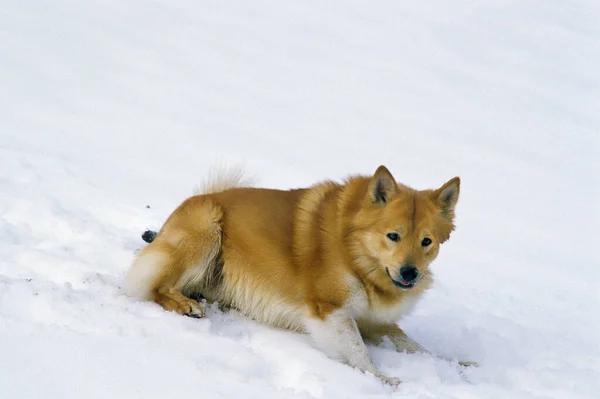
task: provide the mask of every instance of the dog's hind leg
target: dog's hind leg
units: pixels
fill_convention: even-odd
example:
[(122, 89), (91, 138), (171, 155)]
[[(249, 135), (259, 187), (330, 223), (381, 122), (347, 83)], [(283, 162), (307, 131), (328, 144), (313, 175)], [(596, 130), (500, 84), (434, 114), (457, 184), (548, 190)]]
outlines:
[(221, 223), (223, 213), (221, 208), (206, 198), (200, 196), (187, 199), (169, 218), (154, 240), (140, 252), (131, 267), (124, 281), (125, 292), (130, 296), (145, 300), (153, 300), (167, 310), (194, 317), (204, 317), (204, 309), (198, 302), (182, 294), (186, 292), (199, 291), (208, 286), (214, 276), (217, 258), (221, 249), (221, 240), (222, 236)]

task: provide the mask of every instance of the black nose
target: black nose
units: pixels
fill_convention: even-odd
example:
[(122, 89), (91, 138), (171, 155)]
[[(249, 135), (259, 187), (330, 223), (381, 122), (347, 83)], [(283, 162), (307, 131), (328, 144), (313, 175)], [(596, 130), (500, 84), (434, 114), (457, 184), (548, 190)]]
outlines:
[(405, 281), (411, 282), (417, 279), (418, 275), (418, 270), (415, 266), (403, 266), (400, 270), (400, 274)]

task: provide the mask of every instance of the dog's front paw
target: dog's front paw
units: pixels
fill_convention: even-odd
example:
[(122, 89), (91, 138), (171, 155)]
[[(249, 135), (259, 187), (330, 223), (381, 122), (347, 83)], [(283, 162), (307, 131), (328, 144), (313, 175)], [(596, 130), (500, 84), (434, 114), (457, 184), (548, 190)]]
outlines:
[(479, 365), (477, 362), (469, 361), (458, 361), (458, 364), (463, 367), (479, 367)]
[(401, 382), (401, 380), (395, 377), (389, 377), (382, 375), (378, 375), (378, 376), (382, 381), (384, 383), (392, 386), (393, 387), (398, 387), (398, 386)]

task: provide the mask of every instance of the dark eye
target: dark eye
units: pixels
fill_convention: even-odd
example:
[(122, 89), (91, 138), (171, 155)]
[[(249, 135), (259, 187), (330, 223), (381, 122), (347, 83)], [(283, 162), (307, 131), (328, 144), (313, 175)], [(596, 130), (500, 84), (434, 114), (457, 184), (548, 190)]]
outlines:
[(432, 242), (432, 240), (431, 239), (426, 237), (426, 238), (423, 239), (421, 245), (424, 247), (429, 246)]
[(387, 238), (395, 242), (399, 242), (400, 240), (400, 235), (396, 233), (388, 233), (387, 236)]

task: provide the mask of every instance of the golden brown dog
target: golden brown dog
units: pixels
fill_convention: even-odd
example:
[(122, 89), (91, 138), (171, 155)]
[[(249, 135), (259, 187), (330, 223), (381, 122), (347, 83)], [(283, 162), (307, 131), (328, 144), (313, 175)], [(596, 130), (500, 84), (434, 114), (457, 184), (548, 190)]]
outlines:
[(170, 216), (152, 243), (138, 254), (125, 280), (125, 289), (131, 295), (140, 299), (153, 300), (167, 310), (194, 317), (203, 317), (204, 308), (189, 296), (200, 294), (207, 299), (235, 309), (251, 318), (271, 326), (309, 333), (317, 346), (330, 355), (394, 385), (400, 380), (382, 375), (371, 362), (363, 339), (378, 342), (387, 335), (398, 351), (415, 352), (426, 350), (409, 338), (395, 323), (410, 310), (433, 281), (429, 266), (454, 228), (454, 210), (458, 199), (460, 180), (456, 176), (438, 189), (419, 191), (397, 183), (386, 167), (380, 166), (373, 176), (349, 177), (343, 184), (327, 181), (308, 188), (285, 191), (238, 186), (238, 179), (218, 178), (204, 193), (187, 199)]

